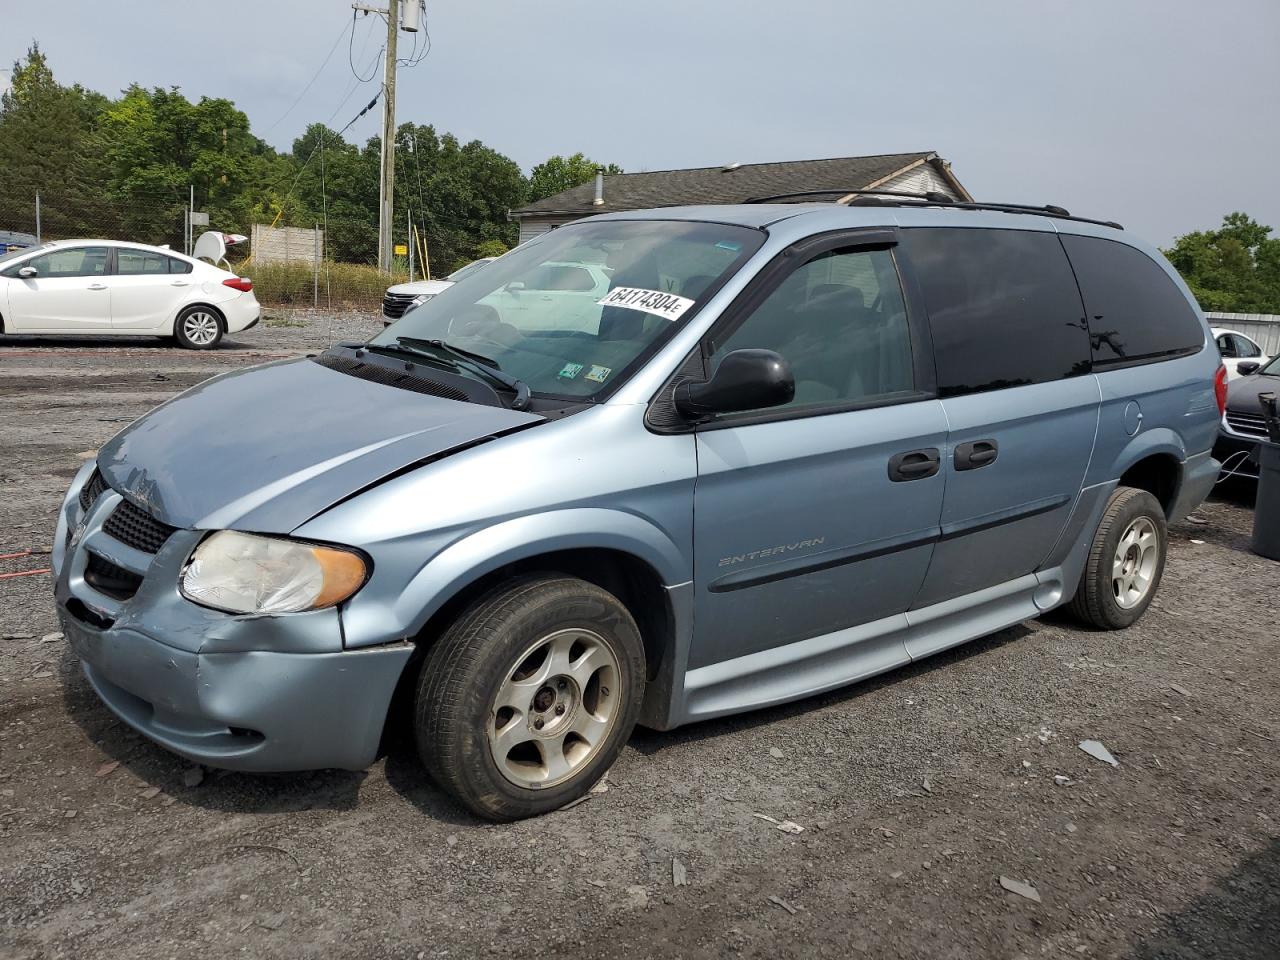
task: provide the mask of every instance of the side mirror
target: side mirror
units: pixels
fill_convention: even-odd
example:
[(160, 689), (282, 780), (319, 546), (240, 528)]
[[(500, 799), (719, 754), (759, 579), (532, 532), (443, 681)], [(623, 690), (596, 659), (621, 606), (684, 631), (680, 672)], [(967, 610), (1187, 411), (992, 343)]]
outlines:
[(19, 278), (28, 279), (37, 278), (39, 275), (37, 268), (30, 266), (24, 266), (17, 271), (17, 275)]
[(509, 294), (518, 295), (525, 290), (525, 283), (522, 281), (512, 281), (506, 285), (505, 289)]
[(1260, 368), (1260, 362), (1253, 360), (1241, 360), (1236, 367), (1237, 373), (1242, 376), (1247, 376), (1256, 373)]
[(698, 382), (689, 381), (679, 384), (674, 393), (674, 401), (679, 413), (690, 419), (700, 419), (710, 415), (767, 408), (789, 403), (795, 396), (795, 379), (789, 362), (775, 352), (762, 349), (742, 349), (733, 351), (724, 357), (710, 380)]

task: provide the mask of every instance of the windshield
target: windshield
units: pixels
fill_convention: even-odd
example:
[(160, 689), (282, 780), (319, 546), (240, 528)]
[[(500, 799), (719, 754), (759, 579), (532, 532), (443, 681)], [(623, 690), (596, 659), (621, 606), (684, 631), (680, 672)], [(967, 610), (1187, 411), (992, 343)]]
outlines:
[(470, 274), (429, 301), (409, 311), (370, 342), (372, 346), (396, 347), (399, 338), (444, 341), (453, 347), (489, 358), (506, 374), (525, 382), (535, 394), (585, 399), (619, 382), (705, 302), (705, 295), (760, 247), (765, 235), (759, 230), (730, 225), (681, 221), (618, 221), (576, 223), (552, 231)]
[(1280, 355), (1278, 355), (1263, 366), (1259, 372), (1263, 374), (1275, 376), (1280, 376)]

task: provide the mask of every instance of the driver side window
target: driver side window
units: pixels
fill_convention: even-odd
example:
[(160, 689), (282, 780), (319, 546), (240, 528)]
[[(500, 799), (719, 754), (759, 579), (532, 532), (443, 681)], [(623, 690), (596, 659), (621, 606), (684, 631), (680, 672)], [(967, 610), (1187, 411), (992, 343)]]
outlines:
[(34, 267), (37, 271), (37, 277), (54, 279), (105, 275), (108, 252), (106, 247), (71, 247), (55, 250), (29, 260), (6, 271), (6, 276), (17, 276), (17, 271), (25, 267)]
[(775, 351), (791, 363), (796, 383), (795, 399), (780, 409), (869, 400), (912, 391), (915, 387), (911, 345), (905, 303), (890, 250), (838, 249), (817, 256), (794, 270), (736, 329), (715, 341), (709, 367), (713, 373), (725, 355), (737, 349), (760, 348)]

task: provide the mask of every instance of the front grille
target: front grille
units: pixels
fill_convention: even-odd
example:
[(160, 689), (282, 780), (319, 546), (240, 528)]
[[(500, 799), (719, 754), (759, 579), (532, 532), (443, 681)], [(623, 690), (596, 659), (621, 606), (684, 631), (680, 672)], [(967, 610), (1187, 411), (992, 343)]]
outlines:
[(466, 400), (469, 394), (456, 387), (413, 372), (394, 369), (349, 358), (327, 354), (322, 354), (312, 358), (314, 362), (333, 370), (365, 380), (451, 400)]
[(1249, 414), (1236, 411), (1228, 410), (1226, 414), (1226, 422), (1231, 429), (1240, 434), (1259, 437), (1264, 439), (1268, 436), (1264, 417), (1260, 415)]
[(96, 466), (90, 477), (81, 489), (79, 496), (79, 504), (82, 511), (87, 511), (103, 492), (107, 489), (107, 484)]
[(154, 554), (159, 550), (176, 529), (152, 517), (128, 501), (122, 500), (103, 526), (104, 532), (118, 541), (143, 552)]
[(383, 300), (383, 315), (389, 319), (395, 320), (403, 316), (417, 296), (416, 294), (399, 294), (385, 293)]
[(137, 574), (119, 566), (89, 550), (84, 575), (84, 581), (99, 592), (121, 602), (132, 598), (141, 585), (143, 578)]

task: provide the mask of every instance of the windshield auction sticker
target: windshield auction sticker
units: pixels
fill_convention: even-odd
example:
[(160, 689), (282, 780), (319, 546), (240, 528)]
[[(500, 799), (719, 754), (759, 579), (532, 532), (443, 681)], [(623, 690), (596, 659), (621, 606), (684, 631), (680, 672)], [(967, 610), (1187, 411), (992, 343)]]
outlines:
[(618, 287), (613, 289), (604, 297), (597, 301), (599, 305), (621, 307), (643, 311), (674, 321), (695, 304), (693, 300), (660, 291), (641, 288)]

